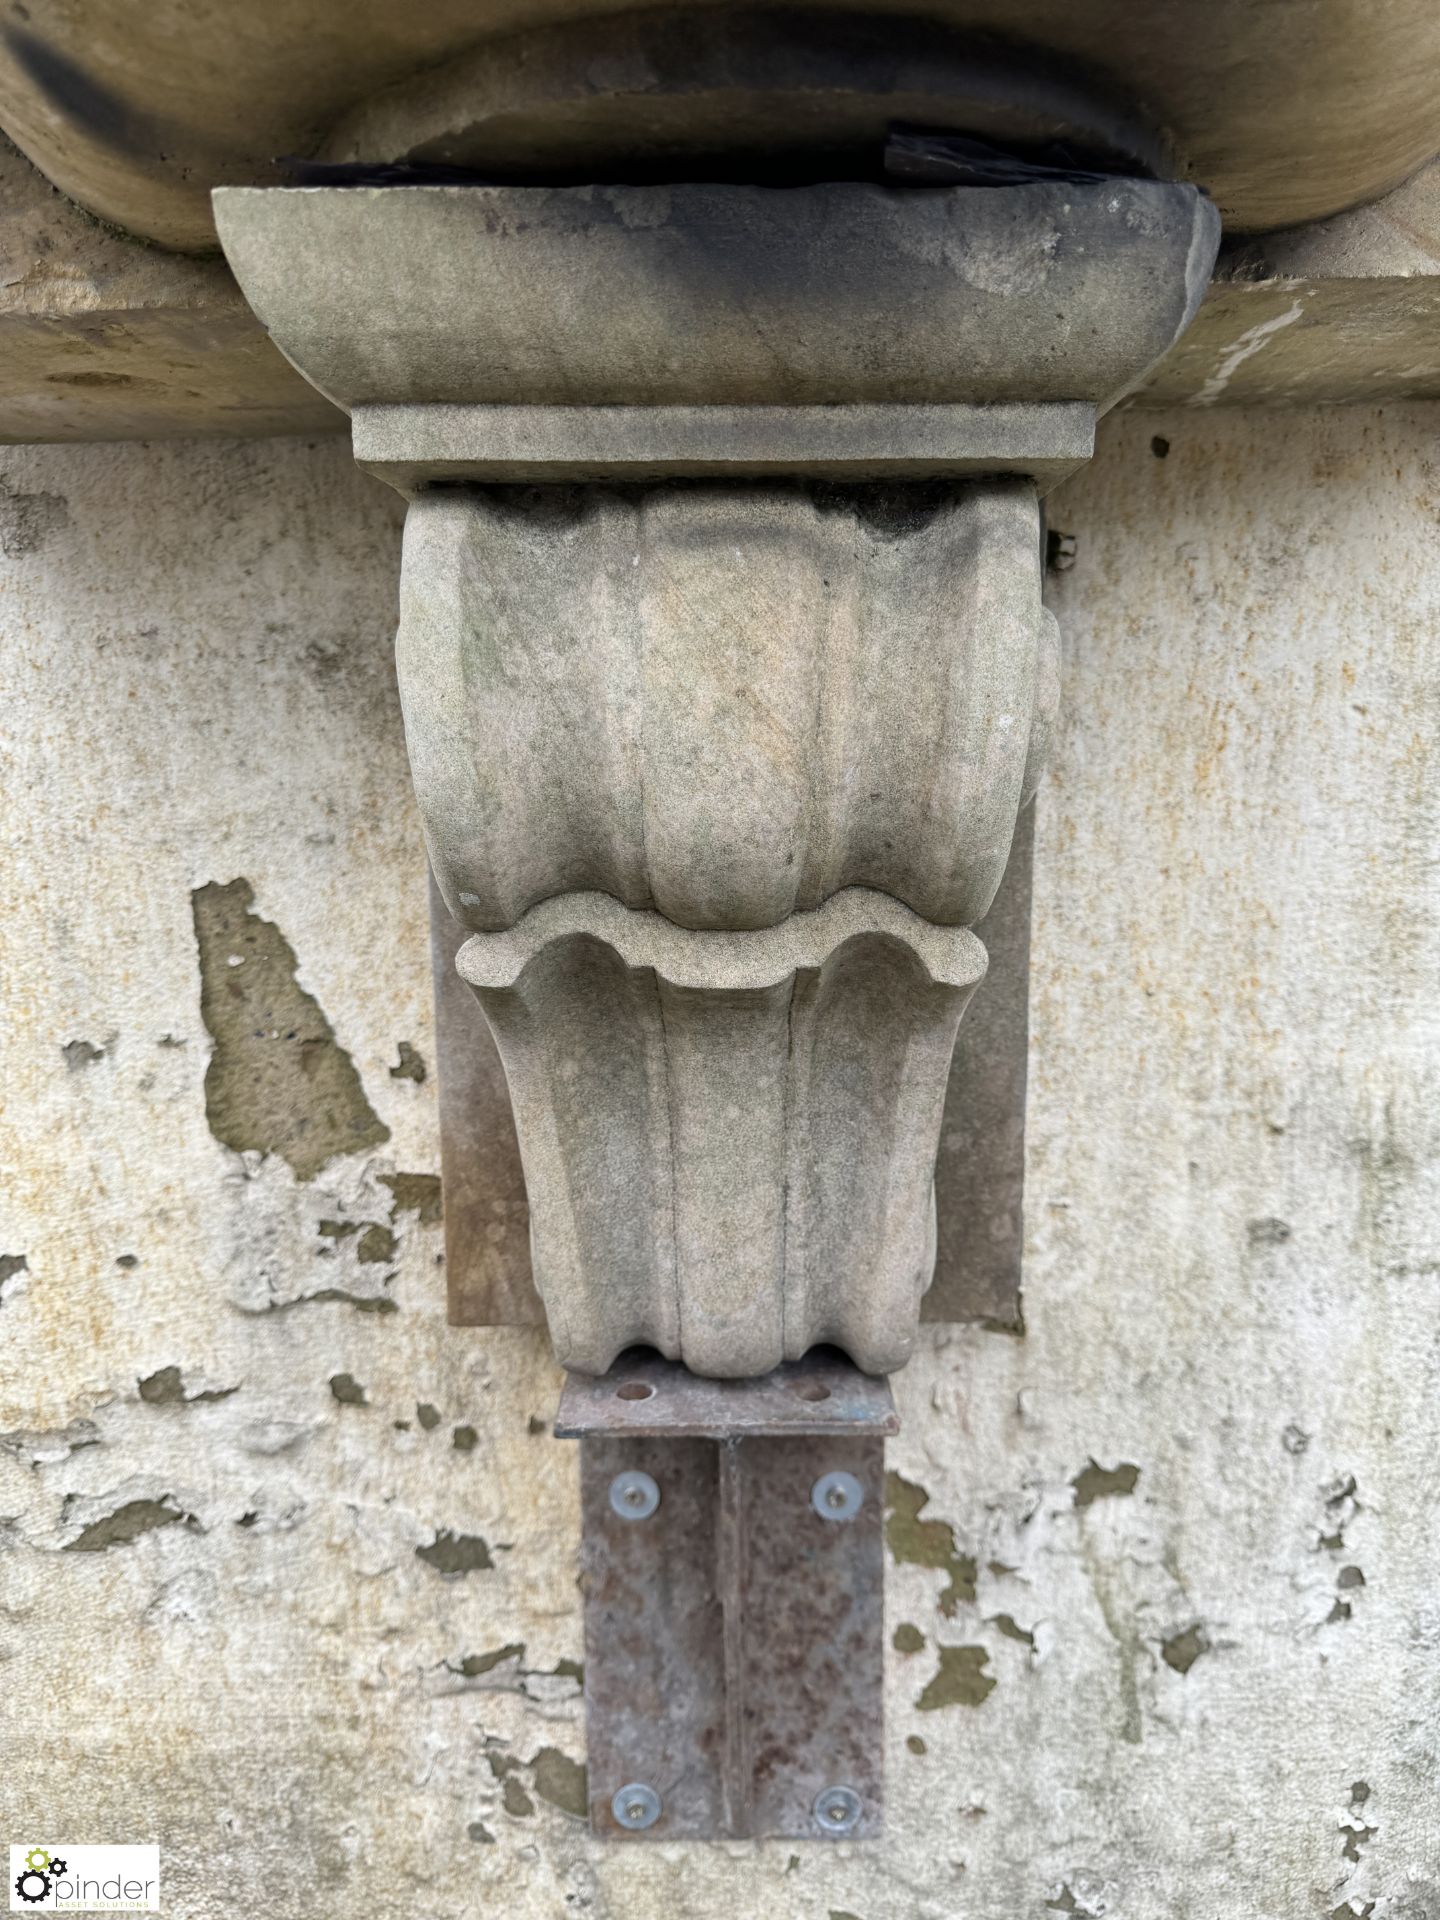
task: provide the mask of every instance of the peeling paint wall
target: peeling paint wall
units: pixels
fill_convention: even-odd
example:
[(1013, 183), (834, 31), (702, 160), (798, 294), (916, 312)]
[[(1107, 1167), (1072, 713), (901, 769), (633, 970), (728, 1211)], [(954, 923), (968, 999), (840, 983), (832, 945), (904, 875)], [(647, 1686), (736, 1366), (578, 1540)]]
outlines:
[(1066, 726), (1037, 820), (1025, 1336), (932, 1328), (896, 1389), (906, 1429), (890, 1451), (890, 1834), (883, 1843), (596, 1847), (584, 1833), (574, 1453), (548, 1434), (558, 1383), (541, 1336), (444, 1325), (423, 863), (389, 663), (400, 505), (331, 443), (6, 450), (0, 462), (0, 741), (6, 884), (0, 922), (0, 1840), (160, 1841), (168, 1911), (182, 1916), (612, 1916), (614, 1920), (1014, 1920), (1023, 1915), (1434, 1920), (1439, 1916), (1440, 1499), (1440, 996), (1440, 412), (1298, 415), (1132, 417), (1107, 424), (1098, 462), (1050, 504), (1077, 557), (1053, 588), (1067, 640)]

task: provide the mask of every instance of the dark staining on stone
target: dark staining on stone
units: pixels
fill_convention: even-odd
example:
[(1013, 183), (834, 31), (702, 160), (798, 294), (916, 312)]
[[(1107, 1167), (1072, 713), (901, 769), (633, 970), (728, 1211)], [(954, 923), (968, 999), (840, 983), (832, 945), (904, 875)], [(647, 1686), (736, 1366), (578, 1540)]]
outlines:
[(234, 1150), (273, 1153), (286, 1160), (300, 1180), (312, 1180), (332, 1158), (383, 1143), (390, 1134), (371, 1107), (351, 1057), (338, 1043), (323, 1009), (296, 981), (297, 956), (278, 927), (251, 911), (255, 893), (242, 877), (224, 885), (213, 883), (194, 890), (192, 901), (201, 976), (201, 1016), (214, 1045), (205, 1080), (206, 1115), (214, 1138)]
[(884, 1537), (895, 1564), (911, 1564), (945, 1573), (948, 1582), (937, 1603), (942, 1614), (952, 1618), (961, 1601), (973, 1602), (976, 1596), (976, 1561), (958, 1551), (950, 1524), (918, 1518), (930, 1498), (927, 1490), (892, 1471), (886, 1478), (887, 1508)]
[(317, 1225), (317, 1233), (332, 1243), (332, 1248), (320, 1250), (327, 1252), (333, 1250), (333, 1246), (355, 1235), (359, 1230), (359, 1223), (327, 1219), (323, 1219)]
[(363, 1264), (383, 1264), (394, 1260), (397, 1249), (396, 1236), (387, 1228), (378, 1224), (371, 1224), (365, 1228), (357, 1244), (357, 1260)]
[(574, 1680), (583, 1687), (584, 1679), (584, 1663), (567, 1658), (561, 1658), (551, 1671), (551, 1676), (569, 1678)]
[(916, 1734), (907, 1735), (906, 1744), (907, 1748), (913, 1755), (922, 1756), (928, 1752), (927, 1744), (922, 1737)]
[(66, 527), (70, 519), (68, 502), (63, 495), (46, 492), (24, 492), (11, 487), (7, 475), (0, 474), (0, 554), (7, 558), (18, 558), (40, 551), (54, 533)]
[(526, 1649), (524, 1643), (512, 1643), (480, 1654), (464, 1656), (455, 1670), (465, 1678), (478, 1678), (492, 1671), (504, 1662), (513, 1660), (518, 1663), (523, 1661)]
[(926, 1643), (925, 1636), (918, 1627), (910, 1623), (901, 1623), (896, 1628), (892, 1638), (892, 1644), (897, 1652), (908, 1656), (917, 1653), (923, 1649)]
[(1032, 1632), (1022, 1627), (1007, 1613), (1001, 1613), (992, 1617), (990, 1622), (1002, 1636), (1015, 1641), (1033, 1650), (1035, 1645), (1034, 1636)]
[(329, 1385), (332, 1395), (337, 1402), (346, 1405), (364, 1406), (369, 1405), (365, 1389), (348, 1372), (330, 1376)]
[(521, 1783), (513, 1774), (507, 1774), (504, 1780), (502, 1792), (502, 1803), (506, 1812), (517, 1819), (533, 1816), (535, 1809), (534, 1804)]
[(423, 1058), (410, 1042), (402, 1040), (398, 1044), (398, 1064), (388, 1070), (392, 1079), (407, 1079), (421, 1085), (427, 1078), (427, 1069)]
[(1359, 1907), (1347, 1900), (1331, 1911), (1328, 1920), (1369, 1920), (1375, 1912), (1375, 1902), (1369, 1900)]
[(86, 1526), (64, 1550), (76, 1552), (96, 1552), (131, 1543), (146, 1533), (183, 1522), (194, 1525), (193, 1519), (168, 1499), (138, 1499), (124, 1504)]
[(416, 1418), (421, 1428), (426, 1431), (433, 1431), (440, 1423), (442, 1417), (438, 1409), (429, 1403), (418, 1403), (416, 1409)]
[(1250, 1220), (1246, 1226), (1247, 1241), (1251, 1248), (1282, 1246), (1292, 1238), (1292, 1230), (1288, 1222), (1273, 1215)]
[(478, 1431), (471, 1425), (462, 1424), (455, 1427), (452, 1434), (452, 1444), (455, 1450), (465, 1453), (473, 1451), (478, 1442)]
[(1297, 1423), (1291, 1422), (1284, 1429), (1281, 1437), (1284, 1448), (1291, 1455), (1297, 1457), (1304, 1453), (1308, 1447), (1310, 1437)]
[(256, 1525), (259, 1517), (258, 1512), (252, 1510), (248, 1510), (238, 1517), (235, 1523), (239, 1528), (248, 1530)]
[(61, 1049), (67, 1069), (71, 1071), (79, 1071), (105, 1058), (105, 1048), (82, 1038), (77, 1038), (64, 1044)]
[(939, 1664), (937, 1671), (915, 1702), (918, 1711), (931, 1712), (954, 1706), (979, 1707), (997, 1685), (994, 1677), (983, 1672), (989, 1661), (988, 1649), (977, 1645), (951, 1646), (938, 1646)]
[(474, 1842), (485, 1844), (495, 1844), (495, 1837), (482, 1822), (477, 1821), (466, 1826), (467, 1838)]
[(1327, 1616), (1325, 1624), (1335, 1624), (1347, 1622), (1353, 1617), (1353, 1609), (1350, 1603), (1337, 1599), (1333, 1604), (1330, 1612)]
[(204, 1390), (194, 1393), (187, 1393), (184, 1387), (180, 1368), (171, 1364), (137, 1381), (139, 1398), (149, 1405), (188, 1405), (221, 1400), (238, 1391), (234, 1387)]
[(415, 1549), (415, 1556), (446, 1576), (457, 1577), (476, 1571), (493, 1570), (494, 1562), (488, 1544), (483, 1537), (440, 1530), (431, 1544)]
[(1168, 455), (1170, 450), (1170, 441), (1162, 436), (1157, 435), (1152, 437), (1150, 444), (1152, 453), (1156, 458), (1164, 460)]
[(2, 1254), (0, 1258), (0, 1287), (19, 1273), (28, 1272), (28, 1256), (24, 1254)]
[(1352, 1808), (1358, 1808), (1366, 1804), (1371, 1796), (1372, 1790), (1367, 1782), (1361, 1780), (1353, 1783), (1350, 1790), (1350, 1804)]
[(398, 1172), (392, 1175), (379, 1175), (380, 1181), (390, 1189), (392, 1196), (391, 1217), (393, 1221), (400, 1213), (411, 1212), (417, 1214), (419, 1226), (426, 1227), (439, 1225), (443, 1218), (441, 1179), (438, 1175), (412, 1172)]
[(138, 1256), (127, 1252), (117, 1257), (115, 1264), (118, 1268), (128, 1271), (133, 1270), (140, 1265)]
[(1079, 1911), (1074, 1894), (1068, 1883), (1062, 1883), (1060, 1893), (1055, 1897), (1044, 1902), (1045, 1910), (1063, 1913), (1075, 1913)]
[(847, 1910), (830, 1909), (828, 1915), (828, 1920), (861, 1920), (861, 1917)]
[(539, 1416), (531, 1415), (527, 1421), (527, 1434), (531, 1436), (538, 1436), (548, 1432), (548, 1423)]
[(1113, 1468), (1104, 1468), (1092, 1458), (1070, 1483), (1074, 1492), (1073, 1504), (1078, 1510), (1087, 1507), (1100, 1498), (1128, 1496), (1132, 1494), (1140, 1476), (1140, 1467), (1124, 1461)]
[(555, 1747), (544, 1747), (536, 1754), (531, 1766), (531, 1775), (534, 1788), (539, 1797), (571, 1817), (582, 1820), (588, 1818), (588, 1788), (586, 1768)]
[(1349, 1565), (1340, 1569), (1336, 1583), (1338, 1590), (1348, 1590), (1364, 1587), (1366, 1583), (1362, 1569), (1355, 1565)]
[(1212, 1649), (1201, 1623), (1195, 1623), (1164, 1641), (1161, 1648), (1162, 1658), (1171, 1669), (1182, 1676), (1187, 1674), (1198, 1658)]

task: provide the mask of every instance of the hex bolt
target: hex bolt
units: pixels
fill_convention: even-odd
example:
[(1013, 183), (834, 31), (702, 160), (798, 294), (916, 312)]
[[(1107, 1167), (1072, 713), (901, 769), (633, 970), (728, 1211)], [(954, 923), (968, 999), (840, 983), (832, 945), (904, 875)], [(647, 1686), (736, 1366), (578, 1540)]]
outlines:
[(835, 1522), (849, 1521), (859, 1513), (863, 1504), (863, 1489), (858, 1477), (848, 1472), (837, 1470), (822, 1475), (814, 1484), (811, 1491), (811, 1503), (814, 1510), (822, 1519)]
[(851, 1787), (841, 1785), (824, 1788), (814, 1801), (812, 1811), (821, 1832), (833, 1836), (842, 1837), (852, 1832), (859, 1823), (864, 1809), (860, 1797)]
[(648, 1474), (637, 1470), (629, 1470), (614, 1476), (609, 1489), (609, 1502), (613, 1512), (623, 1519), (636, 1521), (645, 1519), (654, 1514), (660, 1503), (660, 1491), (656, 1480)]
[(648, 1829), (659, 1819), (662, 1808), (661, 1796), (646, 1783), (630, 1783), (620, 1788), (612, 1798), (612, 1813), (618, 1824), (627, 1830), (636, 1831)]

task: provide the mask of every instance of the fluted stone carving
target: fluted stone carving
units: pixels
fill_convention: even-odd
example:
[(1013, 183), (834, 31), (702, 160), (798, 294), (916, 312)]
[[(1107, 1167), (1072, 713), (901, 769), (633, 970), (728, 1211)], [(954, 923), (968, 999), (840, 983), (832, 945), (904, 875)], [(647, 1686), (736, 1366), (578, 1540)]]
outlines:
[(1122, 179), (1015, 190), (724, 187), (220, 192), (216, 219), (242, 286), (301, 370), (353, 411), (357, 457), (409, 493), (397, 658), (409, 749), (432, 865), (450, 908), (472, 932), (458, 962), (494, 1029), (511, 1087), (531, 1204), (535, 1272), (560, 1360), (601, 1372), (627, 1344), (647, 1343), (707, 1374), (750, 1375), (832, 1340), (872, 1371), (904, 1363), (934, 1259), (933, 1165), (955, 1027), (986, 962), (973, 934), (1002, 876), (1018, 811), (1042, 766), (1058, 692), (1056, 631), (1041, 602), (1039, 489), (1085, 457), (1096, 411), (1167, 348), (1199, 300), (1218, 236), (1214, 212), (1192, 189)]
[(538, 899), (593, 888), (690, 928), (763, 928), (855, 885), (890, 894), (935, 923), (966, 926), (983, 915), (1000, 881), (1027, 779), (1033, 781), (1058, 694), (1054, 619), (1041, 605), (1038, 501), (1028, 482), (1002, 481), (916, 489), (817, 489), (758, 485), (426, 493), (407, 516), (397, 656), (411, 762), (435, 873), (453, 912), (475, 930), (507, 927)]
[(460, 971), (479, 994), (506, 1063), (531, 1193), (535, 1259), (555, 1340), (571, 1365), (600, 1373), (628, 1344), (649, 1343), (705, 1373), (756, 1374), (825, 1340), (862, 1355), (874, 1371), (899, 1367), (909, 1355), (920, 1298), (933, 1270), (933, 1160), (956, 1024), (986, 962), (981, 942), (964, 929), (932, 926), (886, 895), (851, 887), (773, 927), (738, 933), (694, 932), (596, 893), (563, 894), (532, 908), (512, 931), (473, 937), (460, 952)]

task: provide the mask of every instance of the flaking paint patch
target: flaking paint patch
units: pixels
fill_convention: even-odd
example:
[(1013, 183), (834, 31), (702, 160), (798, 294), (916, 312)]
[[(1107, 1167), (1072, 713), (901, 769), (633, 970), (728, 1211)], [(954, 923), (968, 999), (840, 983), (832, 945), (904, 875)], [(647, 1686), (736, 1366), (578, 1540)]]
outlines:
[(1113, 1468), (1105, 1468), (1092, 1459), (1070, 1482), (1074, 1492), (1074, 1505), (1078, 1510), (1087, 1507), (1100, 1498), (1128, 1496), (1132, 1494), (1140, 1476), (1139, 1466), (1123, 1461)]
[(192, 903), (201, 977), (201, 1015), (214, 1047), (204, 1082), (207, 1118), (215, 1139), (238, 1152), (274, 1153), (286, 1161), (301, 1181), (313, 1179), (333, 1158), (384, 1143), (390, 1132), (373, 1111), (350, 1055), (338, 1044), (327, 1016), (296, 978), (297, 956), (278, 927), (253, 912), (254, 891), (241, 877), (226, 884), (209, 884), (193, 891)]
[(996, 1685), (996, 1679), (984, 1671), (989, 1662), (989, 1651), (980, 1645), (942, 1646), (938, 1647), (939, 1663), (936, 1672), (916, 1700), (916, 1711), (929, 1712), (955, 1706), (980, 1707)]
[(398, 1064), (388, 1069), (391, 1079), (408, 1079), (417, 1084), (423, 1084), (427, 1077), (427, 1069), (423, 1058), (417, 1049), (408, 1041), (403, 1040), (398, 1043)]
[(586, 1768), (558, 1749), (547, 1746), (538, 1751), (531, 1764), (532, 1781), (536, 1793), (544, 1800), (574, 1818), (584, 1820), (588, 1815), (588, 1785)]
[(443, 1217), (442, 1182), (438, 1175), (414, 1172), (398, 1172), (394, 1174), (379, 1174), (380, 1181), (391, 1190), (392, 1197), (391, 1220), (403, 1212), (415, 1212), (421, 1227), (441, 1225)]
[(139, 1399), (150, 1405), (189, 1405), (226, 1399), (238, 1391), (238, 1387), (208, 1388), (203, 1387), (187, 1388), (179, 1365), (169, 1365), (139, 1379), (137, 1385)]
[(1161, 1652), (1165, 1664), (1182, 1676), (1188, 1673), (1197, 1660), (1211, 1649), (1211, 1644), (1205, 1632), (1203, 1624), (1197, 1622), (1169, 1637), (1162, 1643)]
[(943, 1572), (948, 1582), (937, 1603), (945, 1617), (952, 1617), (961, 1601), (973, 1602), (976, 1596), (976, 1561), (958, 1550), (950, 1524), (918, 1517), (931, 1498), (927, 1490), (892, 1471), (887, 1476), (887, 1513), (885, 1527), (886, 1544), (896, 1564), (910, 1564)]
[(168, 1501), (142, 1498), (128, 1502), (88, 1524), (63, 1550), (73, 1552), (101, 1552), (117, 1546), (130, 1544), (146, 1533), (171, 1526), (186, 1520), (187, 1516), (179, 1507)]
[(487, 1541), (479, 1536), (440, 1530), (430, 1544), (415, 1548), (415, 1556), (446, 1576), (459, 1577), (475, 1571), (492, 1571), (494, 1563)]

